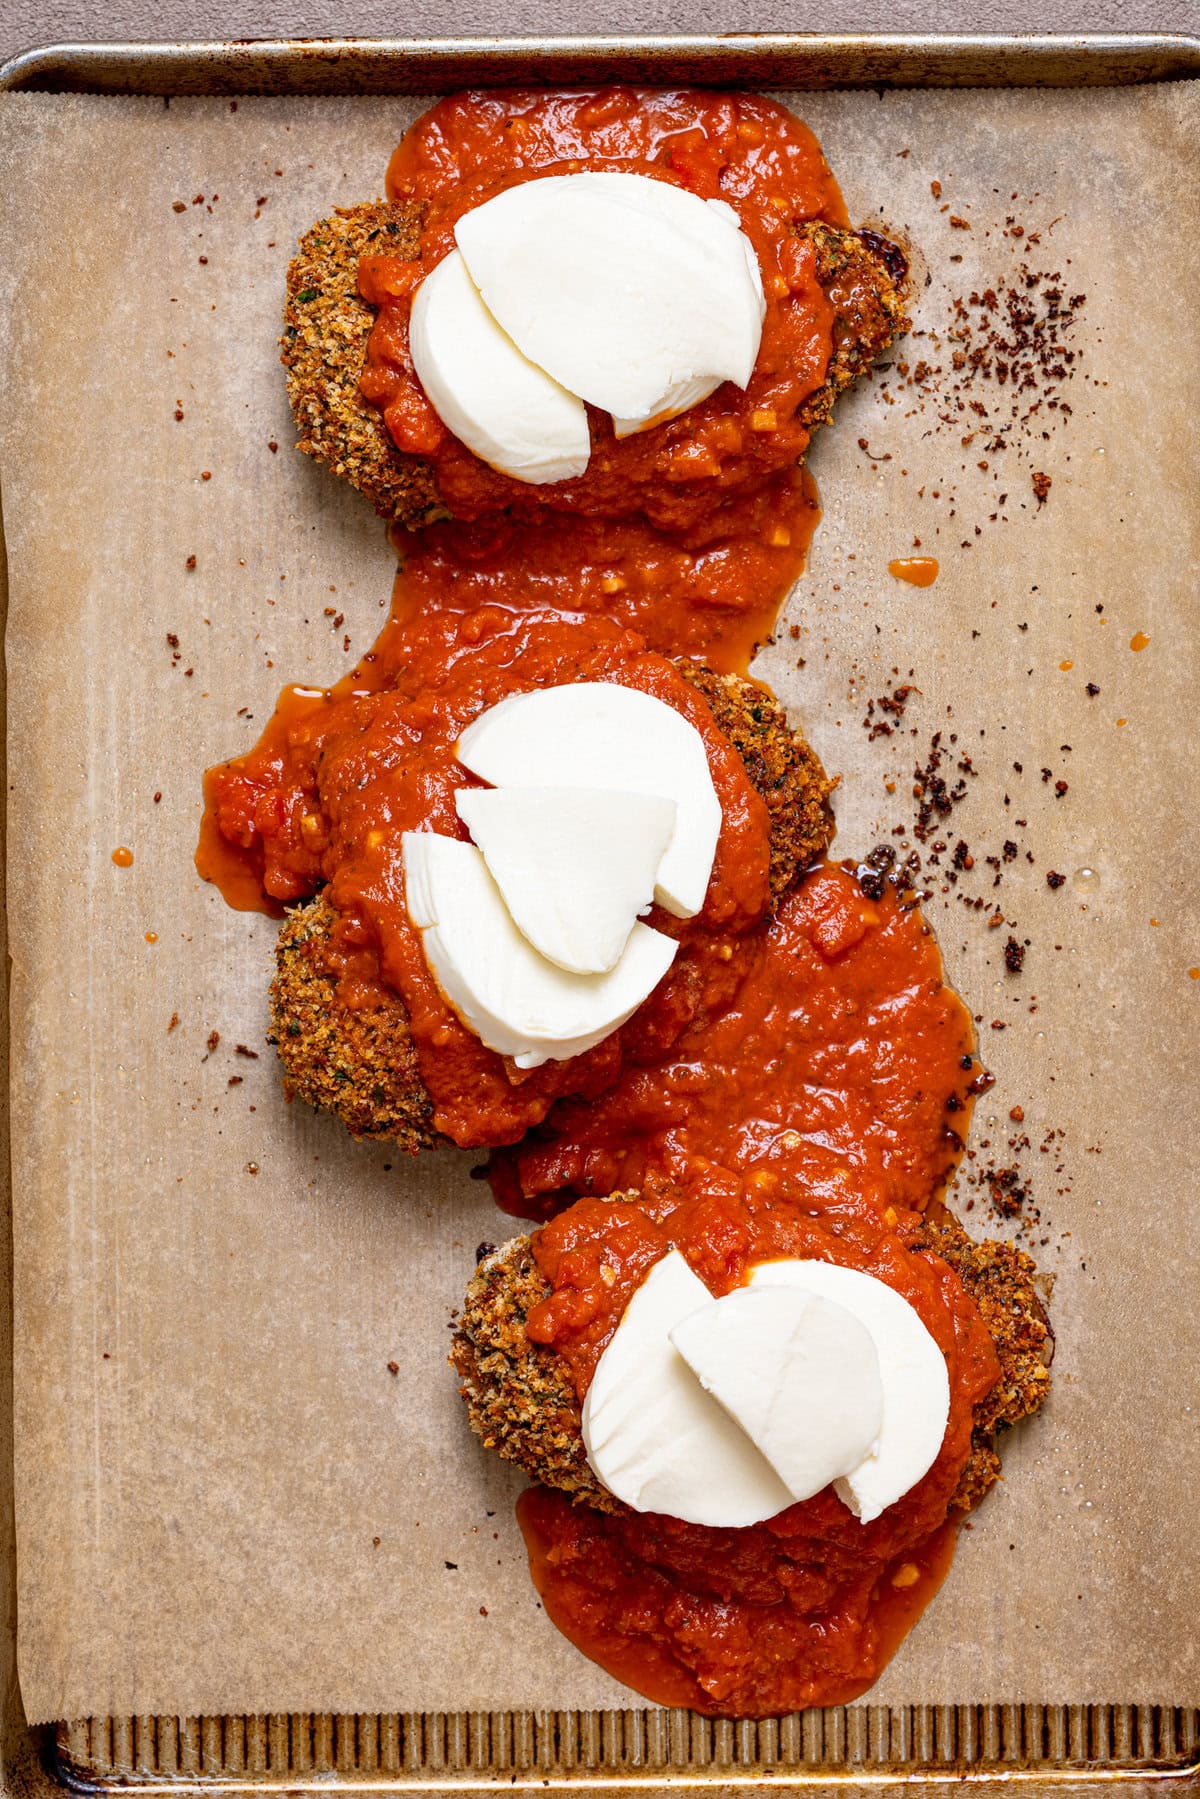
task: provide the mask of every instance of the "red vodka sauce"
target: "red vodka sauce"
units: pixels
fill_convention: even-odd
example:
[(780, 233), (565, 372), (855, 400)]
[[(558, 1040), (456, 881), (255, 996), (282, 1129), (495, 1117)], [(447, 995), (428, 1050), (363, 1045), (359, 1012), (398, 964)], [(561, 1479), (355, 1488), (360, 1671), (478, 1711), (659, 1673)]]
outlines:
[[(616, 1077), (626, 1053), (642, 1058), (661, 1055), (687, 1025), (724, 1005), (741, 972), (733, 946), (762, 917), (769, 902), (769, 824), (766, 808), (702, 698), (666, 659), (646, 649), (642, 638), (605, 620), (555, 612), (514, 612), (491, 604), (462, 615), (428, 613), (384, 633), (369, 665), (329, 691), (291, 689), (255, 749), (209, 772), (206, 783), (208, 834), (202, 842), (200, 871), (228, 877), (230, 866), (277, 904), (306, 897), (326, 883), (337, 917), (332, 938), (343, 998), (363, 1006), (380, 1002), (383, 987), (402, 995), (437, 1130), (463, 1144), (512, 1142), (541, 1118), (559, 1094), (594, 1095)], [(566, 682), (599, 680), (629, 685), (668, 703), (695, 726), (704, 742), (723, 818), (713, 872), (702, 913), (688, 922), (654, 915), (655, 926), (683, 940), (675, 964), (633, 1020), (583, 1056), (518, 1072), (463, 1025), (434, 982), (405, 902), (401, 852), (402, 832), (421, 828), (466, 838), (454, 805), (455, 790), (475, 783), (453, 754), (465, 725), (507, 695)]]
[(801, 571), (819, 514), (815, 485), (804, 464), (721, 501), (700, 525), (670, 532), (657, 529), (641, 516), (612, 519), (548, 512), (534, 522), (497, 514), (469, 524), (449, 520), (413, 534), (396, 531), (394, 539), (402, 563), (393, 604), (403, 612), (468, 611), (492, 602), (515, 608), (551, 608), (609, 618), (642, 634), (650, 647), (664, 654), (696, 658), (722, 672), (744, 672), (757, 644), (771, 634), (781, 602)]
[(658, 1066), (627, 1067), (614, 1087), (587, 1107), (563, 1103), (525, 1141), (493, 1158), (491, 1181), (502, 1208), (523, 1217), (547, 1217), (569, 1196), (706, 1180), (712, 1165), (754, 1173), (766, 1193), (789, 1184), (805, 1192), (805, 1205), (832, 1218), (870, 1194), (879, 1206), (922, 1211), (946, 1180), (962, 1151), (977, 1075), (971, 1021), (959, 997), (946, 986), (936, 941), (918, 909), (902, 907), (892, 892), (868, 901), (850, 869), (828, 864), (812, 872), (739, 949), (747, 970), (734, 998), (719, 1017), (697, 1020)]
[(835, 1231), (807, 1213), (803, 1188), (765, 1193), (756, 1183), (715, 1171), (690, 1195), (666, 1192), (650, 1205), (583, 1199), (534, 1236), (535, 1257), (554, 1291), (528, 1314), (527, 1333), (565, 1357), (581, 1399), (629, 1301), (654, 1261), (676, 1247), (716, 1296), (736, 1289), (756, 1263), (786, 1257), (834, 1261), (880, 1278), (910, 1302), (946, 1357), (950, 1383), (950, 1416), (940, 1454), (920, 1482), (872, 1523), (862, 1525), (829, 1488), (760, 1526), (737, 1530), (703, 1528), (653, 1514), (595, 1514), (543, 1492), (526, 1497), (521, 1515), (536, 1580), (552, 1620), (587, 1654), (658, 1703), (753, 1716), (845, 1701), (865, 1689), (938, 1585), (949, 1561), (954, 1527), (946, 1528), (947, 1509), (969, 1453), (974, 1408), (1000, 1373), (991, 1338), (955, 1274), (937, 1258), (912, 1253), (903, 1239), (910, 1212), (891, 1228), (869, 1197), (844, 1206)]
[[(388, 196), (425, 201), (420, 258), (364, 257), (360, 270), (360, 291), (378, 310), (363, 380), (363, 395), (380, 407), (396, 446), (434, 461), (440, 491), (455, 517), (472, 518), (507, 507), (529, 517), (553, 508), (617, 518), (637, 510), (666, 531), (710, 525), (714, 503), (732, 489), (792, 469), (809, 441), (796, 409), (821, 385), (831, 352), (834, 308), (816, 279), (815, 248), (794, 227), (814, 217), (844, 224), (845, 210), (836, 184), (812, 132), (785, 109), (759, 96), (614, 88), (571, 93), (526, 90), (468, 93), (442, 102), (415, 124), (391, 161)], [(755, 370), (744, 392), (729, 382), (678, 418), (618, 441), (607, 416), (590, 408), (592, 455), (586, 472), (575, 479), (535, 488), (485, 466), (451, 436), (428, 404), (414, 375), (408, 348), (408, 314), (415, 287), (453, 247), (455, 221), (506, 187), (538, 177), (586, 171), (624, 171), (664, 181), (731, 206), (758, 256), (767, 311)]]
[[(535, 1585), (553, 1624), (581, 1651), (619, 1681), (655, 1703), (717, 1716), (769, 1716), (808, 1707), (849, 1704), (872, 1685), (938, 1590), (950, 1567), (957, 1537), (957, 1523), (947, 1519), (916, 1544), (886, 1559), (828, 1539), (773, 1537), (776, 1521), (753, 1532), (763, 1553), (758, 1585), (765, 1598), (755, 1602), (734, 1597), (723, 1583), (741, 1571), (740, 1544), (696, 1543), (699, 1527), (633, 1518), (623, 1527), (547, 1488), (533, 1486), (520, 1495), (516, 1507)], [(690, 1590), (668, 1559), (672, 1552), (711, 1577), (711, 1587)]]

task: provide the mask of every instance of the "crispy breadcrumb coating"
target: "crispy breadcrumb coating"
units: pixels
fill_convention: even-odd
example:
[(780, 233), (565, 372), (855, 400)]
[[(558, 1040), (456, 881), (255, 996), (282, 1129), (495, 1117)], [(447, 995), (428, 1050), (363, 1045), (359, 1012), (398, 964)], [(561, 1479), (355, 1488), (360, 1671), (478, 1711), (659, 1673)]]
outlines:
[[(337, 978), (325, 957), (336, 913), (321, 895), (292, 911), (281, 930), (276, 951), (277, 972), (271, 986), (271, 1036), (283, 1064), (285, 1094), (336, 1114), (356, 1138), (392, 1139), (411, 1153), (433, 1142), (432, 1105), (421, 1079), (403, 1004), (398, 995), (376, 1009), (348, 1008), (339, 999)], [(822, 855), (834, 828), (827, 798), (832, 785), (810, 747), (789, 726), (783, 709), (755, 683), (736, 676), (721, 676), (682, 659), (675, 666), (704, 696), (718, 725), (742, 756), (750, 779), (770, 813), (770, 872), (772, 903), (776, 905), (792, 881)]]
[(318, 222), (300, 240), (298, 254), (288, 267), (284, 330), (280, 340), (289, 401), (300, 435), (296, 446), (365, 493), (380, 515), (416, 525), (427, 522), (441, 510), (429, 464), (402, 453), (393, 445), (377, 409), (367, 403), (358, 389), (375, 312), (358, 293), (358, 258), (366, 254), (414, 257), (419, 253), (421, 206), (411, 203), (391, 203), (381, 200), (341, 210)]
[[(380, 200), (337, 211), (308, 230), (288, 271), (284, 329), (280, 342), (290, 403), (299, 431), (298, 448), (326, 465), (364, 493), (380, 515), (414, 528), (443, 513), (430, 464), (399, 451), (391, 440), (380, 412), (363, 399), (359, 386), (375, 311), (358, 293), (358, 259), (366, 253), (415, 258), (419, 252), (421, 208), (417, 203)], [(835, 400), (908, 325), (904, 310), (904, 259), (895, 246), (869, 232), (861, 233), (810, 220), (796, 229), (815, 244), (817, 276), (836, 306), (832, 356), (822, 385), (803, 403), (798, 416), (811, 432), (829, 419)]]
[(813, 865), (824, 853), (832, 834), (833, 821), (828, 799), (836, 783), (827, 776), (814, 750), (799, 733), (790, 729), (785, 710), (768, 690), (741, 676), (719, 674), (701, 664), (679, 660), (675, 666), (704, 697), (720, 728), (738, 751), (751, 781), (770, 814), (770, 880), (772, 901), (776, 906), (797, 876)]
[[(565, 1364), (552, 1348), (529, 1342), (524, 1327), (527, 1314), (551, 1289), (535, 1263), (529, 1237), (518, 1238), (485, 1255), (469, 1285), (449, 1357), (459, 1377), (471, 1428), (485, 1443), (537, 1481), (567, 1492), (576, 1501), (607, 1512), (621, 1509), (590, 1469), (582, 1441), (580, 1404)], [(976, 1408), (972, 1450), (950, 1505), (966, 1513), (976, 1507), (1001, 1473), (994, 1440), (997, 1430), (1037, 1411), (1049, 1390), (1048, 1352), (1053, 1339), (1033, 1282), (1036, 1271), (1032, 1259), (1008, 1243), (974, 1242), (948, 1212), (919, 1226), (909, 1247), (941, 1256), (960, 1277), (992, 1337), (1001, 1368), (1000, 1380)], [(627, 1201), (637, 1196), (619, 1193), (613, 1198)]]
[(336, 979), (324, 959), (337, 914), (323, 893), (290, 913), (280, 930), (276, 948), (276, 975), (270, 988), (271, 1030), (269, 1040), (275, 1043), (284, 1068), (284, 1093), (337, 1115), (354, 1137), (394, 1141), (411, 1154), (433, 1142), (431, 1100), (420, 1078), (404, 1005), (396, 996), (373, 1008), (349, 1007), (339, 1001)]
[(823, 384), (801, 407), (799, 416), (812, 432), (830, 419), (836, 399), (910, 326), (905, 311), (906, 260), (898, 246), (872, 232), (847, 230), (812, 220), (799, 228), (799, 234), (813, 241), (817, 256), (817, 278), (835, 307), (832, 353)]
[(952, 1213), (939, 1206), (923, 1219), (915, 1249), (938, 1256), (954, 1270), (977, 1307), (993, 1341), (1001, 1366), (1001, 1378), (976, 1408), (971, 1455), (952, 1503), (963, 1511), (971, 1511), (1000, 1476), (1000, 1461), (995, 1444), (996, 1431), (1038, 1411), (1049, 1392), (1054, 1340), (1049, 1321), (1035, 1286), (1036, 1266), (1027, 1254), (1009, 1242), (972, 1240)]

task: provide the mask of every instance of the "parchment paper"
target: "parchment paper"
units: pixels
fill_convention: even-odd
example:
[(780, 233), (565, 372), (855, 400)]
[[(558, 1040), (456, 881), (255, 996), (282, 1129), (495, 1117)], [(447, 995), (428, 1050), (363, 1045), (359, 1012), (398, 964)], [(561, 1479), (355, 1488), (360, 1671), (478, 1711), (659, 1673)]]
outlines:
[[(263, 1030), (272, 925), (228, 910), (191, 870), (203, 766), (250, 743), (284, 679), (332, 679), (382, 623), (393, 568), (381, 528), (359, 498), (293, 452), (275, 344), (284, 268), (297, 233), (329, 207), (373, 195), (414, 102), (109, 100), (6, 97), (0, 112), (5, 365), (0, 464), (12, 591), (8, 637), (20, 1677), (29, 1716), (622, 1705), (630, 1697), (554, 1633), (532, 1593), (511, 1507), (521, 1481), (469, 1438), (446, 1359), (447, 1327), (480, 1243), (507, 1234), (464, 1154), (404, 1161), (282, 1101)], [(1028, 821), (998, 896), (1031, 947), (1020, 979), (1003, 974), (1003, 939), (950, 897), (930, 902), (951, 975), (970, 999), (998, 1085), (980, 1104), (975, 1136), (1000, 1142), (1023, 1107), (1059, 1337), (1052, 1407), (1006, 1443), (1005, 1480), (974, 1521), (943, 1592), (872, 1694), (881, 1701), (1198, 1701), (1196, 1471), (1195, 1033), (1200, 997), (1195, 824), (1197, 283), (1196, 90), (1178, 86), (1124, 93), (907, 93), (799, 98), (842, 180), (853, 216), (909, 230), (930, 266), (917, 326), (943, 332), (951, 298), (1018, 266), (1005, 215), (1043, 226), (1039, 264), (1088, 297), (1075, 334), (1087, 357), (1068, 391), (1075, 414), (1011, 469), (1007, 524), (985, 522), (997, 491), (951, 423), (866, 388), (813, 452), (826, 514), (777, 645), (760, 662), (842, 778), (840, 849), (860, 851), (911, 813), (912, 766), (932, 729), (957, 729), (981, 773), (947, 831), (997, 855), (1011, 816)], [(893, 667), (919, 685), (901, 736), (867, 743), (864, 700), (894, 686)], [(933, 588), (902, 587), (885, 570), (918, 537), (943, 563)], [(1034, 503), (1031, 468), (1053, 476), (1046, 506)], [(1050, 892), (1048, 868), (1087, 879)]]

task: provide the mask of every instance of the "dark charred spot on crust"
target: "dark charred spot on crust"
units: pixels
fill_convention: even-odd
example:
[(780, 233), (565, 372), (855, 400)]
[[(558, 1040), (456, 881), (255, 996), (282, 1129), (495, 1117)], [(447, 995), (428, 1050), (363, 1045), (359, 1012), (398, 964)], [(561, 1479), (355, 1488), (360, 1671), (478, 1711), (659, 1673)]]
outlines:
[(893, 283), (899, 288), (907, 282), (910, 264), (907, 254), (899, 244), (883, 235), (867, 228), (859, 228), (854, 234), (874, 257), (882, 263)]

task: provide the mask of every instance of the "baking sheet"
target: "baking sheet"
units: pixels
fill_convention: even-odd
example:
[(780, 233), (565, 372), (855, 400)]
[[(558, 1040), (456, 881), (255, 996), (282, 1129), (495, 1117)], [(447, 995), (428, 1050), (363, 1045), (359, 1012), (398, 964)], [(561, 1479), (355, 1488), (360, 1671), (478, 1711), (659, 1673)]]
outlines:
[[(404, 1164), (281, 1102), (263, 1034), (271, 925), (227, 910), (190, 871), (202, 766), (250, 741), (283, 679), (327, 680), (375, 635), (391, 583), (383, 532), (358, 499), (293, 453), (274, 346), (283, 269), (296, 234), (328, 207), (372, 194), (415, 101), (133, 101), (8, 95), (0, 109), (7, 387), (0, 405), (0, 468), (11, 579), (9, 644), (19, 1663), (29, 1716), (622, 1705), (629, 1697), (553, 1633), (530, 1590), (510, 1504), (521, 1482), (468, 1439), (444, 1355), (447, 1325), (479, 1243), (505, 1228), (459, 1154)], [(1008, 867), (1002, 899), (1032, 946), (1017, 988), (1001, 974), (1002, 939), (952, 901), (930, 905), (953, 977), (978, 1011), (997, 1086), (981, 1105), (975, 1136), (997, 1139), (1014, 1104), (1024, 1109), (1055, 1292), (1058, 1384), (1050, 1413), (1007, 1445), (1006, 1480), (965, 1535), (950, 1582), (870, 1696), (881, 1703), (1061, 1699), (1194, 1704), (1200, 1687), (1194, 1632), (1195, 1260), (1185, 1233), (1197, 1105), (1189, 1068), (1200, 932), (1191, 886), (1190, 721), (1195, 688), (1194, 321), (1197, 90), (1191, 83), (1130, 93), (806, 95), (796, 103), (823, 139), (855, 215), (910, 229), (930, 267), (917, 327), (943, 330), (952, 300), (1021, 260), (1004, 218), (1049, 222), (1068, 292), (1087, 291), (1070, 419), (1015, 465), (1008, 524), (987, 520), (994, 489), (949, 423), (867, 389), (813, 454), (827, 513), (782, 633), (761, 664), (842, 776), (840, 848), (860, 849), (910, 814), (912, 740), (866, 740), (863, 704), (913, 667), (920, 742), (952, 711), (981, 771), (954, 825), (998, 850), (1009, 789), (1037, 864)], [(934, 588), (906, 589), (885, 573), (918, 534), (944, 563)], [(1067, 795), (1037, 777), (1072, 745)], [(1098, 874), (1050, 893), (1046, 868)], [(1044, 508), (1028, 484), (1034, 467), (1054, 480)]]

